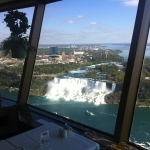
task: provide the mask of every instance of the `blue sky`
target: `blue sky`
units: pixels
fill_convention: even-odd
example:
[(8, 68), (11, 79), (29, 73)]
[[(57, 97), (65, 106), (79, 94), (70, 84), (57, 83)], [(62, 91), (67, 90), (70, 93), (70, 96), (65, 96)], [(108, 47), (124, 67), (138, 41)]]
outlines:
[(44, 44), (48, 43), (49, 44), (65, 44), (88, 43), (116, 43), (131, 42), (131, 40), (135, 19), (137, 8), (138, 1), (136, 0), (97, 0), (63, 0), (65, 1), (58, 2), (51, 4), (47, 5), (45, 13), (41, 36), (40, 43)]
[[(130, 43), (131, 41), (134, 24), (137, 10), (138, 0), (62, 0), (62, 1), (49, 4), (46, 7), (40, 38), (40, 44), (72, 44), (93, 43)], [(9, 34), (9, 29), (5, 27), (5, 23), (4, 23), (0, 23), (0, 40), (10, 35)], [(32, 18), (34, 8), (27, 8), (19, 10), (26, 12), (30, 25)], [(4, 17), (4, 13), (0, 13), (0, 18), (1, 22), (2, 22)]]

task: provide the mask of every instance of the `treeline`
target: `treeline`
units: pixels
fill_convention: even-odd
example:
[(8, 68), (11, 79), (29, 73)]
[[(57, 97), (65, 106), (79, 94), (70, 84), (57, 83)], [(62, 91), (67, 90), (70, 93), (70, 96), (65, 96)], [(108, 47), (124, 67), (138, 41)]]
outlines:
[(71, 63), (67, 64), (57, 64), (43, 65), (36, 65), (34, 69), (34, 75), (49, 74), (53, 74), (66, 73), (70, 71), (71, 70), (77, 69), (78, 68), (82, 66), (85, 66), (85, 64), (78, 64), (74, 63)]
[[(45, 93), (46, 89), (47, 82), (53, 80), (53, 77), (47, 76), (42, 76), (43, 74), (47, 75), (52, 74), (56, 74), (56, 76), (59, 74), (61, 74), (69, 72), (71, 70), (73, 70), (86, 65), (87, 64), (81, 64), (72, 63), (68, 64), (57, 64), (43, 65), (35, 66), (33, 75), (32, 79), (31, 86), (30, 94), (35, 95), (42, 95)], [(5, 69), (0, 69), (0, 88), (3, 89), (8, 89), (11, 87), (15, 89), (17, 88), (18, 89), (20, 85), (21, 78), (23, 69), (23, 65), (21, 64), (17, 65), (19, 66), (6, 67)], [(40, 76), (35, 76), (37, 75), (42, 75)]]
[[(138, 90), (136, 105), (139, 106), (150, 106), (150, 58), (145, 58), (143, 63), (141, 75), (140, 82)], [(114, 76), (114, 82), (115, 80), (117, 84), (115, 93), (112, 93), (108, 95), (105, 97), (105, 101), (108, 103), (119, 103), (122, 90), (122, 86), (124, 78), (124, 73), (125, 75), (124, 71), (125, 71), (127, 66), (127, 62), (124, 62), (122, 63), (125, 68), (124, 67), (123, 72), (119, 72), (121, 71), (115, 73), (115, 77), (113, 72), (112, 74), (111, 72), (111, 77)], [(115, 71), (114, 68), (114, 66), (113, 65), (111, 69), (110, 67), (110, 72)], [(108, 67), (104, 67), (106, 70), (108, 69)], [(108, 77), (109, 72), (108, 70), (107, 75)], [(103, 71), (103, 70), (104, 69), (100, 70)]]
[(121, 71), (117, 65), (113, 64), (109, 65), (97, 65), (95, 69), (101, 72), (101, 74), (106, 74), (106, 79), (112, 81), (113, 81), (118, 84), (122, 84), (124, 79), (124, 72)]
[(97, 71), (91, 70), (86, 74), (86, 76), (87, 78), (98, 79), (98, 75)]
[(21, 77), (20, 79), (20, 77), (22, 73), (23, 66), (20, 64), (20, 65), (12, 67), (8, 67), (4, 69), (0, 69), (0, 84), (1, 88), (7, 88), (12, 87), (19, 88), (20, 82)]
[(38, 48), (37, 51), (37, 55), (44, 55), (42, 54), (46, 55), (50, 55), (50, 48)]
[(106, 79), (112, 82), (112, 81), (118, 84), (123, 84), (124, 77), (125, 73), (124, 72), (120, 70), (118, 66), (114, 64), (108, 64), (106, 65), (97, 65), (94, 70), (90, 70), (86, 75), (87, 78), (100, 79), (101, 75), (102, 76), (104, 77), (105, 75), (105, 79)]
[(89, 53), (92, 57), (93, 58), (89, 61), (93, 64), (97, 64), (107, 62), (121, 62), (125, 59), (121, 56), (119, 56), (119, 52), (120, 53), (122, 52), (119, 50), (109, 50), (107, 56), (108, 57), (103, 57), (100, 55), (106, 52), (106, 49), (105, 51), (101, 50), (102, 51), (89, 51)]
[(45, 94), (46, 92), (47, 87), (47, 83), (52, 80), (54, 79), (51, 77), (42, 76), (38, 77), (34, 76), (33, 75), (30, 89), (30, 93), (28, 94), (33, 95), (40, 96)]
[(108, 73), (112, 74), (116, 73), (119, 69), (119, 67), (117, 65), (113, 64), (109, 65), (97, 65), (95, 68), (95, 69), (101, 71), (99, 72), (104, 73), (108, 74)]

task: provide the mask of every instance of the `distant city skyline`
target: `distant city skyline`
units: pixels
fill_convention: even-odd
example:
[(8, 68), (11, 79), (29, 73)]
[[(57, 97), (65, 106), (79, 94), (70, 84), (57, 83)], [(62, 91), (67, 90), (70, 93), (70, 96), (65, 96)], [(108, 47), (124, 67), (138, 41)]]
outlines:
[[(40, 39), (39, 44), (80, 44), (115, 43), (131, 43), (132, 36), (135, 20), (137, 9), (138, 4), (138, 0), (79, 0), (81, 1), (73, 0), (63, 0), (61, 1), (46, 5), (45, 13), (42, 26)], [(0, 15), (1, 24), (0, 22), (0, 41), (9, 36), (10, 32), (5, 23), (3, 23), (4, 14), (7, 12), (3, 12)], [(32, 19), (34, 9), (33, 7), (19, 10), (26, 13), (30, 24), (32, 23)]]

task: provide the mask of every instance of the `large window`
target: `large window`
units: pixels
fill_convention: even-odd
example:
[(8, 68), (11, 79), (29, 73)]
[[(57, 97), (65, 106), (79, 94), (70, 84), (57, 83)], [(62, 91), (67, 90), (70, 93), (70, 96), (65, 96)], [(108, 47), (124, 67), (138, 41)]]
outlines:
[(114, 130), (120, 97), (122, 90), (122, 88), (126, 66), (135, 19), (138, 2), (104, 0), (106, 1), (94, 0), (79, 1), (71, 0), (65, 0), (63, 1), (54, 3), (46, 6), (45, 14), (41, 34), (33, 75), (28, 104), (41, 108), (50, 112), (58, 114), (67, 118), (109, 133), (113, 134)]
[[(11, 58), (11, 54), (6, 56), (5, 57), (2, 51), (0, 51), (0, 92), (2, 96), (3, 97), (14, 100), (17, 100), (18, 92), (20, 84), (20, 82), (22, 74), (24, 63), (24, 59), (21, 59)], [(3, 15), (8, 14), (8, 12), (4, 12), (0, 14), (0, 23), (0, 42), (1, 42), (6, 38), (10, 36), (10, 31), (8, 27), (6, 27), (6, 23), (4, 22), (3, 21), (5, 16)], [(18, 11), (26, 13), (26, 18), (27, 16), (29, 24), (30, 26), (32, 22), (32, 18), (34, 9), (32, 6), (31, 8), (27, 8), (18, 10)], [(30, 27), (27, 31), (28, 37), (30, 33)], [(19, 18), (18, 21), (19, 23)]]
[(150, 111), (150, 74), (150, 40), (148, 39), (147, 47), (146, 48), (145, 57), (143, 62), (143, 66), (142, 69), (140, 82), (138, 92), (136, 103), (136, 104), (133, 121), (132, 127), (130, 135), (130, 141), (135, 143), (145, 148), (150, 149), (150, 115), (149, 117)]

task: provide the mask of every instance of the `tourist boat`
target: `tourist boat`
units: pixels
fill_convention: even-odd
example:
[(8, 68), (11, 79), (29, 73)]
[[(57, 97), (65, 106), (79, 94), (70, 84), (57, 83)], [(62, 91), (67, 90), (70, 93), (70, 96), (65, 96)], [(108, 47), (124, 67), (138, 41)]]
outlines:
[(95, 114), (87, 110), (86, 111), (87, 114), (93, 116), (91, 115), (95, 115)]

